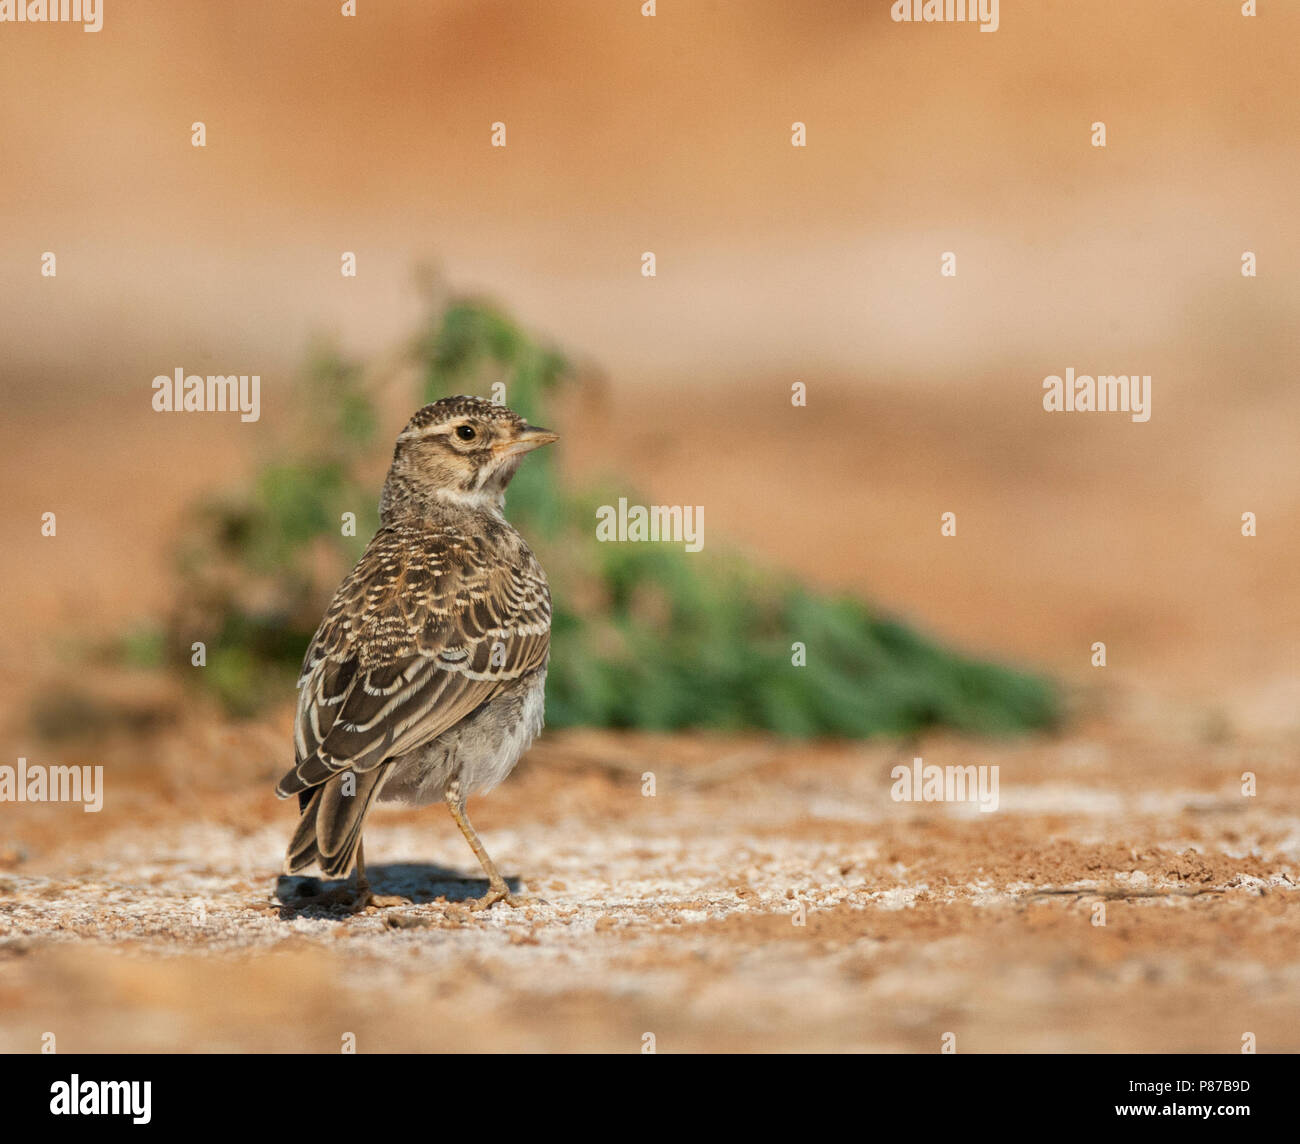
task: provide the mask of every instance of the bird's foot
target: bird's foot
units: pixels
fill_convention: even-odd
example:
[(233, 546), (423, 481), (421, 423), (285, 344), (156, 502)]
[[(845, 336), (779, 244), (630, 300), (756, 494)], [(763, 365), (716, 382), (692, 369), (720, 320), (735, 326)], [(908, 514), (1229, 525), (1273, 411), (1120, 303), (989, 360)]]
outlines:
[(317, 908), (330, 910), (341, 909), (346, 913), (359, 914), (373, 906), (379, 909), (412, 904), (408, 899), (398, 896), (374, 894), (367, 883), (357, 886), (346, 883), (327, 891), (298, 893), (292, 902), (296, 909)]
[(355, 887), (345, 883), (328, 890), (322, 890), (315, 879), (306, 880), (297, 887), (290, 902), (295, 909), (318, 908), (331, 910), (340, 906), (350, 906), (355, 899), (357, 894)]
[(382, 909), (413, 904), (409, 899), (395, 895), (378, 895), (373, 893), (368, 883), (362, 883), (357, 889), (354, 900), (349, 908), (349, 912), (356, 914), (368, 911), (372, 907), (376, 909)]
[(359, 912), (370, 907), (382, 909), (413, 905), (412, 900), (399, 895), (377, 895), (366, 892), (364, 904), (352, 911)]
[(522, 908), (531, 904), (527, 898), (512, 894), (504, 880), (490, 882), (488, 892), (482, 897), (473, 901), (469, 908), (473, 911), (477, 912), (487, 909), (499, 902), (503, 902), (512, 908)]

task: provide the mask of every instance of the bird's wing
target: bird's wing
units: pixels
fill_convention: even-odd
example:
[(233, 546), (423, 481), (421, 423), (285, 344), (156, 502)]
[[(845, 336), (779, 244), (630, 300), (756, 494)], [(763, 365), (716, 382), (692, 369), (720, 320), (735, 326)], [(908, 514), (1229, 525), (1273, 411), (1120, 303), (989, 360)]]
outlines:
[(435, 739), (493, 696), (504, 685), (544, 665), (548, 657), (551, 608), (546, 578), (532, 553), (512, 531), (499, 536), (471, 536), (449, 527), (403, 524), (381, 528), (337, 592), (305, 656), (295, 726), (296, 764), (276, 789), (282, 797), (316, 786), (342, 770), (366, 771)]

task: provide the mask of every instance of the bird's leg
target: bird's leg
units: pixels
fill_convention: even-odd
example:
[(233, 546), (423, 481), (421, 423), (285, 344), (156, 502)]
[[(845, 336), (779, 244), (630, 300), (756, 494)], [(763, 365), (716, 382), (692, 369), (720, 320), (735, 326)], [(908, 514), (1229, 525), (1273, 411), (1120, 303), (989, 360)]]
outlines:
[(471, 908), (476, 911), (486, 909), (500, 900), (513, 907), (524, 905), (522, 901), (511, 894), (508, 886), (482, 844), (465, 811), (465, 800), (461, 795), (459, 781), (454, 781), (448, 786), (444, 797), (453, 818), (477, 857), (489, 881), (488, 893), (474, 902)]
[(370, 886), (365, 872), (364, 849), (364, 840), (359, 838), (355, 872), (355, 883), (358, 896), (370, 894)]
[(411, 904), (408, 899), (398, 896), (383, 896), (373, 894), (366, 874), (363, 844), (359, 842), (355, 869), (352, 875), (341, 884), (330, 890), (313, 893), (298, 893), (294, 904), (298, 908), (312, 907), (333, 909), (340, 906), (348, 913), (355, 914), (363, 912), (370, 906), (381, 908)]
[(372, 905), (379, 908), (411, 904), (408, 899), (398, 896), (373, 894), (365, 871), (364, 850), (364, 841), (359, 839), (355, 876), (355, 894), (350, 911), (357, 914)]
[(321, 889), (315, 879), (308, 879), (307, 885), (316, 887), (313, 893), (300, 885), (295, 895), (295, 908), (325, 908), (344, 907), (350, 912), (358, 912), (369, 903), (369, 886), (364, 873), (364, 862), (359, 852), (356, 874), (330, 890)]
[(354, 875), (354, 892), (349, 910), (354, 913), (362, 912), (371, 904), (373, 897), (368, 879), (365, 872), (364, 849), (363, 840), (359, 840)]

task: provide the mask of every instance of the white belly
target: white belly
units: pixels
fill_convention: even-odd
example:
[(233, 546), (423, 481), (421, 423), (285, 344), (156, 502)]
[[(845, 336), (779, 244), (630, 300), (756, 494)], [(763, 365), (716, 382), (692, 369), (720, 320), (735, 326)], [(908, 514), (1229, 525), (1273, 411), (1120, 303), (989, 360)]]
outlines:
[(498, 694), (492, 701), (430, 743), (393, 761), (393, 768), (379, 796), (382, 802), (396, 801), (414, 805), (424, 805), (441, 800), (450, 781), (459, 779), (463, 796), (487, 792), (506, 778), (542, 728), (544, 720), (544, 688), (546, 673), (545, 667)]

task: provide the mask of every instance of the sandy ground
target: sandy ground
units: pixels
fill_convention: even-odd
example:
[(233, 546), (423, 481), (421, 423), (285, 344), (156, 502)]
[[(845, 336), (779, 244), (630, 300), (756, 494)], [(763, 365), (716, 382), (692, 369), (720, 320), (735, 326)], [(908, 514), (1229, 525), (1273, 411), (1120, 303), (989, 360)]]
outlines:
[[(1110, 721), (1057, 739), (994, 745), (937, 737), (912, 745), (810, 745), (569, 732), (546, 737), (506, 785), (471, 809), (490, 850), (532, 903), (475, 914), (464, 903), (485, 889), (471, 854), (442, 810), (381, 810), (366, 835), (376, 891), (408, 897), (411, 904), (354, 915), (294, 907), (297, 880), (275, 876), (294, 812), (266, 794), (280, 754), (274, 729), (246, 727), (202, 746), (239, 762), (198, 782), (115, 794), (127, 803), (96, 817), (68, 807), (26, 807), (5, 822), (27, 841), (5, 851), (0, 895), (0, 1051), (31, 1051), (52, 1031), (61, 1051), (338, 1051), (351, 1033), (359, 1051), (552, 1050), (640, 1051), (650, 1033), (658, 1050), (856, 1050), (933, 1052), (953, 1032), (960, 1051), (1237, 1051), (1246, 1032), (1266, 1051), (1300, 1050), (1300, 816), (1300, 768), (1285, 750), (1118, 734)], [(990, 815), (964, 805), (891, 801), (890, 769), (919, 755), (929, 764), (1000, 766), (1000, 807)], [(162, 765), (194, 748), (200, 728), (174, 728), (155, 742)], [(1258, 775), (1258, 795), (1241, 795), (1242, 772)], [(655, 795), (642, 794), (646, 771), (655, 773)]]

